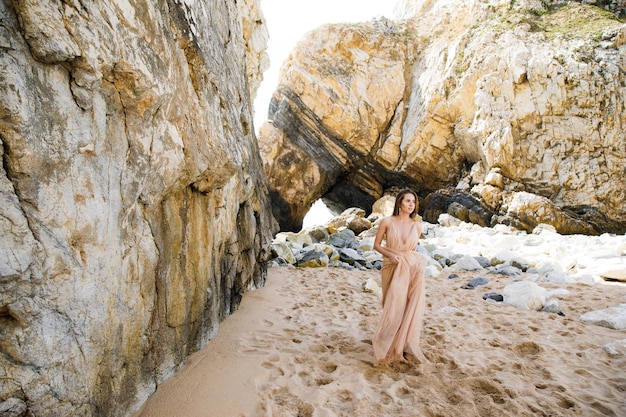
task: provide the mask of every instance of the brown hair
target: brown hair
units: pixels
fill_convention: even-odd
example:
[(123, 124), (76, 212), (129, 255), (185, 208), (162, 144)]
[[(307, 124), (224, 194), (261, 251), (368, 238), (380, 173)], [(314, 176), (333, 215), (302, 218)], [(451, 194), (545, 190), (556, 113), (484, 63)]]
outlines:
[(415, 218), (417, 214), (419, 203), (417, 194), (412, 190), (407, 188), (400, 191), (396, 197), (393, 213), (394, 216), (399, 215), (400, 211), (400, 207), (403, 199), (406, 194), (412, 194), (415, 198), (415, 207), (413, 211), (410, 215), (410, 218)]

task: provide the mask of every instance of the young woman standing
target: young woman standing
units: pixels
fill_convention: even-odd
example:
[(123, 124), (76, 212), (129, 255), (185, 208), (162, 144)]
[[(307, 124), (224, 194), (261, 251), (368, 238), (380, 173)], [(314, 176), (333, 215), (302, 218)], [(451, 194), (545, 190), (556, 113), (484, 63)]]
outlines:
[[(383, 255), (382, 277), (383, 309), (379, 324), (372, 341), (376, 364), (386, 364), (399, 361), (406, 362), (405, 353), (411, 354), (421, 362), (427, 361), (419, 346), (425, 307), (425, 272), (426, 260), (424, 256), (416, 251), (417, 246), (422, 229), (422, 225), (417, 216), (418, 202), (416, 192), (406, 188), (397, 195), (393, 214), (381, 220), (374, 244), (374, 248)], [(387, 245), (381, 245), (384, 237)]]

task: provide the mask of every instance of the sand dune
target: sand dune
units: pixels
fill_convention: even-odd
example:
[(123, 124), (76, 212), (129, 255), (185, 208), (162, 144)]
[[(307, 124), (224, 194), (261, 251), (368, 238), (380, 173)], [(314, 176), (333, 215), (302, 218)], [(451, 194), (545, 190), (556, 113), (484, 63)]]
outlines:
[[(136, 416), (144, 417), (319, 416), (360, 416), (622, 416), (626, 416), (626, 332), (584, 323), (577, 319), (582, 313), (626, 303), (626, 284), (568, 285), (569, 294), (557, 298), (565, 316), (539, 311), (525, 311), (506, 304), (484, 301), (481, 296), (486, 292), (502, 290), (514, 278), (489, 275), (490, 284), (471, 290), (459, 288), (477, 274), (461, 273), (459, 278), (449, 280), (447, 272), (427, 279), (427, 307), (421, 346), (430, 363), (418, 364), (413, 362), (385, 367), (374, 367), (371, 340), (380, 312), (380, 293), (363, 291), (362, 285), (368, 278), (380, 283), (379, 271), (349, 271), (337, 268), (307, 269), (273, 267), (269, 269), (267, 285), (245, 295), (240, 309), (223, 323), (217, 336), (201, 351), (191, 356), (186, 366), (159, 388)], [(618, 354), (610, 354), (602, 347), (610, 343), (618, 345)], [(548, 289), (559, 288), (553, 284), (541, 284)]]

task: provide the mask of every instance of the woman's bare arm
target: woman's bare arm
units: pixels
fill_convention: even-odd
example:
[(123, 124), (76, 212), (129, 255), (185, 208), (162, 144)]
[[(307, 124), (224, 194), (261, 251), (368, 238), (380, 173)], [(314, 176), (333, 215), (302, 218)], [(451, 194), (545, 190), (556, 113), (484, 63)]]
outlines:
[(391, 259), (393, 263), (397, 263), (399, 261), (398, 256), (391, 250), (383, 246), (382, 245), (382, 240), (386, 233), (388, 227), (391, 220), (388, 216), (382, 220), (380, 224), (375, 238), (374, 245), (374, 249), (383, 255)]

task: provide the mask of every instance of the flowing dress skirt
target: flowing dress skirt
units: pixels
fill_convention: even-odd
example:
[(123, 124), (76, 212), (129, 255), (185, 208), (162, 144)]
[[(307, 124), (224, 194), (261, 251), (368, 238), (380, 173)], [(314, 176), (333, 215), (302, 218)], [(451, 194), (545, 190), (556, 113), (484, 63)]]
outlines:
[(392, 222), (387, 231), (387, 248), (400, 256), (399, 264), (393, 264), (386, 256), (383, 260), (382, 274), (383, 308), (381, 319), (372, 341), (376, 362), (381, 364), (399, 361), (405, 361), (404, 352), (408, 353), (414, 356), (421, 362), (427, 361), (419, 346), (425, 307), (425, 269), (426, 261), (424, 256), (416, 251), (420, 231), (418, 227), (412, 228), (417, 231), (410, 234), (406, 241), (401, 241), (399, 234), (395, 232)]

